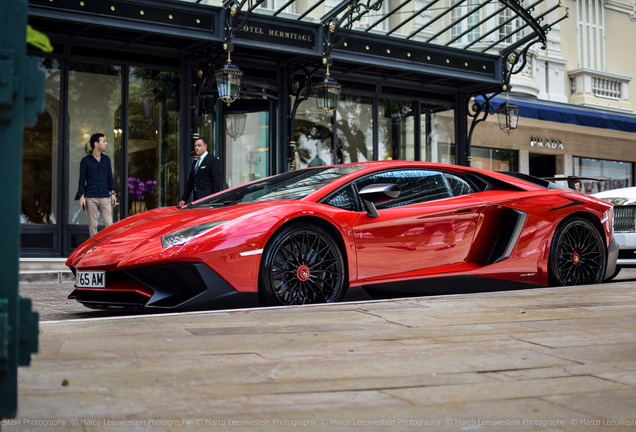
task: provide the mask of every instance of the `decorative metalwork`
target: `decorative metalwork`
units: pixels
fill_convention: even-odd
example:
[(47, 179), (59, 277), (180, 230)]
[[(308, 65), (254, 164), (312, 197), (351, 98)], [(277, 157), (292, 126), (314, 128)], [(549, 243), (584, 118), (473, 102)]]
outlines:
[[(476, 125), (495, 112), (490, 103), (494, 97), (505, 91), (507, 95), (511, 88), (510, 81), (512, 76), (522, 71), (528, 63), (528, 54), (531, 47), (538, 43), (542, 43), (542, 49), (546, 49), (547, 43), (547, 33), (560, 22), (569, 17), (569, 9), (565, 8), (566, 13), (562, 17), (551, 23), (541, 27), (540, 23), (547, 15), (563, 6), (559, 3), (538, 16), (534, 18), (531, 13), (536, 5), (544, 0), (539, 1), (525, 9), (514, 0), (498, 0), (513, 11), (515, 15), (507, 21), (501, 24), (500, 28), (519, 16), (524, 20), (525, 24), (491, 44), (483, 50), (485, 52), (506, 41), (511, 37), (529, 27), (533, 30), (530, 34), (509, 45), (501, 51), (500, 55), (502, 60), (502, 85), (498, 88), (492, 89), (492, 93), (488, 95), (482, 91), (471, 95), (466, 102), (470, 105), (466, 113), (473, 118), (466, 145), (470, 148), (473, 132)], [(506, 102), (497, 110), (499, 114), (502, 109), (508, 116), (503, 128), (500, 121), (500, 129), (508, 133), (517, 126), (515, 121), (514, 127), (510, 127), (511, 114), (515, 114), (515, 119), (518, 119), (519, 109), (514, 104), (510, 104), (507, 97)], [(481, 97), (483, 102), (477, 104), (474, 96)], [(481, 40), (497, 29), (482, 35)], [(477, 42), (470, 43), (466, 48)]]
[[(251, 15), (256, 8), (262, 4), (265, 0), (224, 0), (223, 3), (225, 23), (224, 51), (233, 51), (234, 47), (233, 42), (234, 33), (235, 29), (240, 28), (246, 25)], [(246, 4), (248, 5), (245, 11), (242, 10)]]
[[(494, 107), (489, 103), (498, 93), (493, 93), (487, 96), (485, 93), (481, 93), (469, 99), (469, 104), (467, 112), (467, 116), (473, 119), (469, 131), (467, 141), (469, 149), (472, 138), (472, 135), (477, 124), (487, 119), (489, 115), (491, 115), (495, 113)], [(483, 99), (478, 102), (478, 98)]]
[(194, 95), (192, 108), (194, 112), (194, 119), (198, 119), (202, 97), (206, 94), (212, 93), (216, 86), (216, 80), (214, 66), (215, 62), (225, 53), (213, 50), (206, 50), (196, 54), (192, 66), (192, 70), (194, 74), (192, 81), (192, 86), (194, 91)]
[(346, 41), (352, 29), (355, 22), (359, 21), (367, 14), (372, 11), (377, 11), (381, 9), (384, 0), (348, 0), (341, 3), (321, 18), (321, 22), (323, 29), (323, 62), (327, 65), (331, 65), (331, 53), (334, 47), (341, 45)]
[(296, 145), (295, 136), (295, 120), (297, 110), (300, 104), (308, 99), (314, 90), (314, 83), (311, 77), (323, 66), (320, 64), (316, 65), (306, 64), (298, 66), (291, 71), (289, 75), (289, 82), (290, 96), (295, 98), (290, 114), (287, 157), (288, 162), (291, 163), (295, 158)]

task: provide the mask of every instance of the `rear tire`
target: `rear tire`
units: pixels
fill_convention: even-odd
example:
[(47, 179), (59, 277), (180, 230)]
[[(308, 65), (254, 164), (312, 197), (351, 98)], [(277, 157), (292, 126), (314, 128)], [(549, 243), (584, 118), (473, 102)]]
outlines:
[(602, 236), (592, 223), (585, 219), (579, 217), (575, 217), (560, 224), (554, 235), (549, 258), (549, 281), (551, 286), (561, 286), (595, 284), (603, 281), (606, 264), (606, 248)]
[(323, 229), (312, 224), (300, 223), (290, 225), (275, 233), (268, 243), (263, 254), (259, 276), (259, 298), (262, 305), (293, 305), (315, 303), (328, 303), (340, 301), (347, 292), (347, 273), (343, 254), (334, 239)]

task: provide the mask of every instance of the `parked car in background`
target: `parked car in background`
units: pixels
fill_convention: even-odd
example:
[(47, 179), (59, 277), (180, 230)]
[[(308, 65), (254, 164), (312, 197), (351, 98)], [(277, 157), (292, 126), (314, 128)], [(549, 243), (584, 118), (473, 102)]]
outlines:
[(604, 191), (593, 195), (595, 197), (614, 204), (614, 235), (616, 240), (619, 245), (619, 253), (617, 263), (616, 271), (611, 277), (615, 277), (619, 272), (621, 268), (636, 268), (636, 187), (623, 188)]

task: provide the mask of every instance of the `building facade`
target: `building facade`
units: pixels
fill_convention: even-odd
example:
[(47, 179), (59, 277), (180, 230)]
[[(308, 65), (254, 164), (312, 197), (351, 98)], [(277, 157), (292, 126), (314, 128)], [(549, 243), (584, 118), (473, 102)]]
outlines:
[(636, 161), (636, 127), (634, 123), (636, 58), (625, 54), (625, 46), (636, 41), (636, 3), (625, 1), (576, 0), (563, 2), (570, 12), (570, 18), (562, 22), (548, 34), (548, 46), (546, 50), (535, 50), (526, 68), (511, 79), (512, 90), (511, 98), (520, 108), (519, 128), (509, 135), (497, 133), (496, 118), (491, 118), (476, 128), (471, 147), (471, 165), (496, 170), (517, 170), (539, 176), (582, 176), (611, 178), (607, 181), (584, 180), (584, 189), (589, 192), (634, 185), (634, 165)]
[[(228, 35), (229, 9), (218, 1), (118, 0), (30, 0), (29, 24), (48, 35), (55, 48), (53, 53), (29, 52), (40, 59), (47, 75), (45, 107), (35, 126), (25, 129), (23, 143), (22, 213), (22, 257), (65, 257), (88, 236), (86, 216), (74, 199), (78, 186), (79, 162), (89, 149), (88, 137), (97, 131), (106, 134), (119, 199), (114, 211), (115, 221), (147, 209), (177, 204), (191, 166), (193, 136), (202, 136), (222, 163), (225, 188), (269, 175), (313, 165), (388, 159), (422, 160), (473, 165), (496, 170), (515, 170), (545, 176), (578, 174), (611, 176), (617, 185), (633, 185), (635, 129), (634, 102), (630, 92), (635, 59), (620, 58), (619, 46), (606, 41), (636, 38), (633, 7), (626, 3), (581, 2), (568, 4), (571, 18), (563, 20), (563, 8), (549, 0), (535, 11), (548, 17), (546, 50), (537, 45), (526, 9), (513, 10), (498, 1), (413, 0), (367, 2), (360, 15), (325, 52), (330, 30), (321, 18), (358, 2), (265, 0), (237, 16), (246, 18)], [(501, 54), (513, 45), (528, 49), (524, 69), (512, 75), (510, 99), (521, 107), (519, 128), (508, 135), (500, 131), (494, 114), (480, 120), (469, 143), (470, 107), (483, 95), (499, 93), (506, 80), (507, 65)], [(239, 99), (227, 104), (219, 101), (214, 73), (226, 62), (228, 37), (232, 37), (231, 61), (244, 72)], [(334, 112), (321, 111), (311, 85), (325, 77), (324, 58), (342, 89)], [(504, 94), (492, 99), (494, 109)]]

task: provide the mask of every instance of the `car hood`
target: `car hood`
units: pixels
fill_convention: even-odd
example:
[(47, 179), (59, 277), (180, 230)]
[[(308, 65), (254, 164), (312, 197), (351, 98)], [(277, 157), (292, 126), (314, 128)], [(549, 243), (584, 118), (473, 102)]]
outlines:
[(82, 244), (67, 260), (67, 265), (73, 267), (106, 267), (125, 261), (125, 257), (132, 255), (141, 248), (146, 249), (151, 245), (156, 245), (155, 249), (161, 248), (161, 237), (169, 233), (185, 228), (215, 221), (229, 221), (220, 225), (212, 233), (205, 236), (205, 240), (217, 240), (236, 234), (236, 224), (249, 219), (249, 223), (241, 224), (241, 234), (258, 232), (266, 229), (279, 219), (267, 210), (281, 205), (281, 202), (270, 202), (241, 204), (229, 207), (217, 208), (179, 209), (175, 207), (157, 209), (126, 218), (102, 231), (98, 235)]
[(636, 187), (629, 187), (617, 189), (609, 190), (597, 193), (592, 196), (612, 203), (615, 205), (632, 205), (636, 204)]

